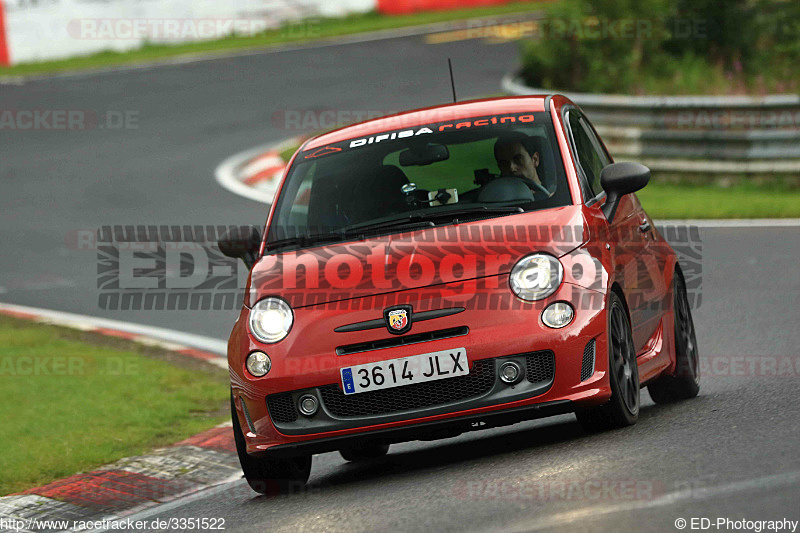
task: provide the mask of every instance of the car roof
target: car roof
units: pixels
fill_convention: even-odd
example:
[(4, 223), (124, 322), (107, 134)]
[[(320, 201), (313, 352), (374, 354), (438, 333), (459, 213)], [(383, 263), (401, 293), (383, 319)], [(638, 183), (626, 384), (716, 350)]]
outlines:
[(454, 120), (508, 113), (527, 112), (541, 112), (545, 110), (545, 102), (549, 95), (531, 95), (510, 97), (490, 98), (430, 107), (407, 111), (351, 125), (320, 135), (309, 140), (301, 149), (305, 150), (312, 149), (354, 138), (407, 128), (411, 128), (450, 120)]

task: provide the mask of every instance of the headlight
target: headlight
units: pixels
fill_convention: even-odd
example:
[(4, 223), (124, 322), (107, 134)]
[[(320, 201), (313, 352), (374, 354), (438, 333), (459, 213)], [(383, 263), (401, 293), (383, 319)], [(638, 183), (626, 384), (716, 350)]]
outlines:
[(558, 259), (550, 255), (538, 253), (521, 258), (512, 269), (509, 281), (512, 292), (520, 298), (527, 301), (541, 300), (554, 293), (560, 285), (563, 275), (563, 267)]
[(542, 314), (542, 320), (544, 324), (551, 328), (559, 329), (566, 326), (573, 320), (574, 314), (573, 308), (569, 303), (563, 302), (555, 302), (547, 307)]
[(291, 329), (293, 322), (293, 314), (289, 305), (284, 301), (278, 298), (268, 297), (257, 302), (252, 309), (249, 316), (249, 328), (252, 334), (260, 341), (266, 343), (275, 343), (285, 338)]
[(256, 351), (249, 354), (246, 360), (246, 366), (248, 371), (255, 377), (262, 377), (268, 373), (271, 368), (271, 361), (268, 355), (260, 351)]

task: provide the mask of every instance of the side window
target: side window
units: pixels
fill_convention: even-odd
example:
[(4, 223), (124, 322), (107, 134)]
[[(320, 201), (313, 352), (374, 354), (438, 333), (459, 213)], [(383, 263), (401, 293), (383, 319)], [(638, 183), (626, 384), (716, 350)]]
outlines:
[(581, 116), (581, 122), (592, 140), (599, 158), (603, 161), (604, 166), (613, 163), (613, 161), (600, 140), (599, 136), (593, 126), (585, 116)]
[(591, 128), (582, 116), (577, 111), (570, 111), (568, 115), (568, 121), (575, 147), (578, 162), (586, 177), (591, 193), (595, 196), (601, 193), (600, 176), (602, 170), (610, 161), (602, 149)]
[[(601, 164), (600, 168), (601, 170), (613, 162), (613, 161), (606, 150), (593, 127), (586, 117), (582, 115), (581, 119), (581, 123), (588, 136), (590, 137), (595, 153)], [(595, 194), (599, 194), (602, 190), (600, 183), (600, 173), (598, 173), (596, 177), (596, 184), (592, 184), (592, 188), (595, 190)]]

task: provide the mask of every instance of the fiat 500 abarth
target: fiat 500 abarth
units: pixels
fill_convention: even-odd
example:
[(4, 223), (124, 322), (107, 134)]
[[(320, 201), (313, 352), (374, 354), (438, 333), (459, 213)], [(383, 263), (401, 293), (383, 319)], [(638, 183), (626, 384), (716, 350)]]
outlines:
[(650, 170), (636, 163), (615, 163), (582, 111), (562, 95), (489, 99), (411, 111), (342, 128), (307, 141), (292, 158), (269, 213), (265, 229), (230, 235), (218, 243), (224, 254), (243, 259), (250, 269), (243, 305), (228, 344), (233, 427), (241, 465), (251, 487), (260, 493), (307, 482), (313, 454), (336, 451), (351, 462), (380, 457), (396, 442), (450, 437), (465, 432), (573, 411), (587, 431), (634, 425), (639, 414), (640, 386), (647, 385), (655, 402), (671, 402), (698, 394), (698, 353), (686, 286), (675, 252), (659, 233), (633, 193), (648, 184)]

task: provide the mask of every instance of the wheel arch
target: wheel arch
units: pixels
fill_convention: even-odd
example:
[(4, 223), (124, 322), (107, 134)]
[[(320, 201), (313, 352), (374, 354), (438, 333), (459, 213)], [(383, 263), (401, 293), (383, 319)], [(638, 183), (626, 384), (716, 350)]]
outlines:
[(629, 322), (632, 326), (632, 321), (630, 311), (625, 294), (620, 284), (616, 281), (614, 281), (609, 291), (615, 293), (619, 297), (622, 302), (624, 308)]

